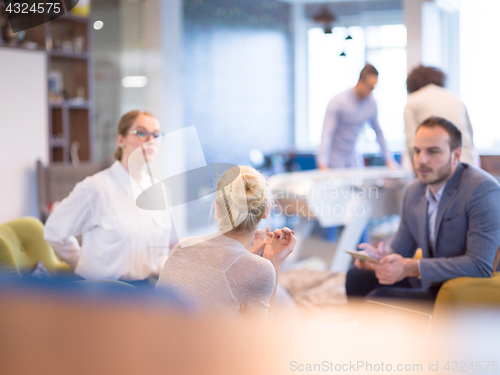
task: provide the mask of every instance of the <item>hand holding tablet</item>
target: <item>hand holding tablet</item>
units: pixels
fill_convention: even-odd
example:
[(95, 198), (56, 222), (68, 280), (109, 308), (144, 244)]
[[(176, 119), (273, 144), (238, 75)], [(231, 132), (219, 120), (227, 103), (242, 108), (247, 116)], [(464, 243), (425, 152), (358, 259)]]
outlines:
[(371, 262), (378, 264), (380, 264), (380, 261), (372, 257), (361, 251), (355, 251), (343, 250), (347, 253), (350, 254), (353, 258), (358, 259), (364, 262), (370, 261)]

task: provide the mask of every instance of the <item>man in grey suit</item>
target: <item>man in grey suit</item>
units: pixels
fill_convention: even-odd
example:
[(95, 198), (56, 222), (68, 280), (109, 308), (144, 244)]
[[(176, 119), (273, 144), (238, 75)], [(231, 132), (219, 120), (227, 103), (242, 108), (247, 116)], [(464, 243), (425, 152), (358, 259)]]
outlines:
[[(434, 300), (441, 284), (449, 279), (462, 276), (479, 277), (489, 277), (492, 273), (495, 255), (500, 244), (500, 185), (491, 175), (467, 164), (460, 163), (461, 149), (461, 134), (457, 127), (443, 118), (431, 117), (423, 122), (416, 131), (413, 157), (418, 179), (409, 185), (404, 195), (399, 229), (391, 242), (389, 254), (385, 254), (382, 243), (376, 248), (367, 244), (359, 245), (364, 251), (381, 263), (355, 261), (355, 267), (347, 273), (346, 288), (348, 297), (358, 296)], [(414, 254), (419, 247), (422, 251), (423, 259), (414, 259)]]

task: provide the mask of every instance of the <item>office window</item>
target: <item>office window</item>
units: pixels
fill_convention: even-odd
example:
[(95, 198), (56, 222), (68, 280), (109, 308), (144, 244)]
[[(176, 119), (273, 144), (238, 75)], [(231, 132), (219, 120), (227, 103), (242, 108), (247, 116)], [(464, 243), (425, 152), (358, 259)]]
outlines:
[(481, 152), (487, 154), (491, 153), (498, 154), (500, 150), (500, 122), (498, 112), (498, 105), (500, 78), (498, 71), (498, 50), (496, 46), (498, 42), (498, 15), (500, 11), (500, 2), (496, 0), (483, 0), (480, 7), (476, 0), (462, 0), (460, 8), (460, 97), (467, 107), (474, 133), (474, 143), (476, 148), (481, 149)]
[[(374, 91), (374, 95), (377, 101), (379, 113), (379, 121), (390, 149), (394, 151), (400, 151), (404, 149), (405, 140), (404, 135), (403, 109), (406, 102), (406, 27), (402, 25), (385, 25), (381, 26), (355, 27), (335, 27), (332, 34), (325, 34), (321, 28), (311, 28), (308, 33), (309, 58), (308, 75), (308, 115), (309, 141), (312, 148), (317, 148), (321, 140), (321, 133), (326, 106), (332, 97), (341, 92), (354, 86), (358, 79), (359, 73), (366, 61), (372, 63), (380, 73), (378, 85)], [(357, 147), (359, 151), (367, 153), (375, 153), (380, 150), (372, 127), (366, 127), (359, 139)], [(346, 40), (347, 35), (351, 36), (353, 40)], [(339, 56), (343, 51), (346, 56)]]

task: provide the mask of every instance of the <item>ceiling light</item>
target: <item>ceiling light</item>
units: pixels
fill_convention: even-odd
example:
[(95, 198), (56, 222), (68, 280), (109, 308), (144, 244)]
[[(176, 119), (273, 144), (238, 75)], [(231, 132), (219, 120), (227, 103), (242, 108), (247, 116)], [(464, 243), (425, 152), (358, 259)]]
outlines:
[(103, 24), (104, 25), (102, 21), (99, 20), (94, 22), (93, 26), (95, 30), (101, 30), (103, 28)]
[(145, 76), (127, 76), (122, 79), (122, 86), (126, 88), (142, 88), (146, 86), (148, 82), (147, 77)]
[(325, 34), (331, 34), (332, 32), (333, 24), (336, 19), (335, 15), (331, 13), (327, 7), (324, 7), (320, 13), (313, 17), (314, 21), (323, 25), (323, 29)]

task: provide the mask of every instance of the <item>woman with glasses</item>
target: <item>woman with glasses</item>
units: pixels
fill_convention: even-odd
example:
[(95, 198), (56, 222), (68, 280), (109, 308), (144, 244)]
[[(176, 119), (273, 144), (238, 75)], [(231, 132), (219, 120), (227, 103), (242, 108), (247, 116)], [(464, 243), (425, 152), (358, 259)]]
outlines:
[[(75, 269), (75, 274), (85, 279), (114, 279), (148, 285), (147, 279), (158, 276), (162, 266), (168, 255), (171, 225), (167, 212), (143, 210), (137, 207), (134, 197), (151, 185), (150, 179), (140, 173), (129, 171), (129, 163), (134, 163), (134, 170), (143, 170), (147, 168), (135, 168), (137, 162), (145, 166), (145, 160), (152, 161), (158, 152), (157, 138), (161, 136), (158, 120), (148, 112), (135, 110), (127, 113), (122, 117), (118, 125), (117, 148), (114, 155), (116, 160), (110, 167), (78, 183), (68, 197), (61, 202), (47, 220), (44, 233), (46, 241), (52, 246), (58, 255)], [(142, 152), (135, 152), (140, 147)], [(80, 243), (76, 237), (81, 237)]]

